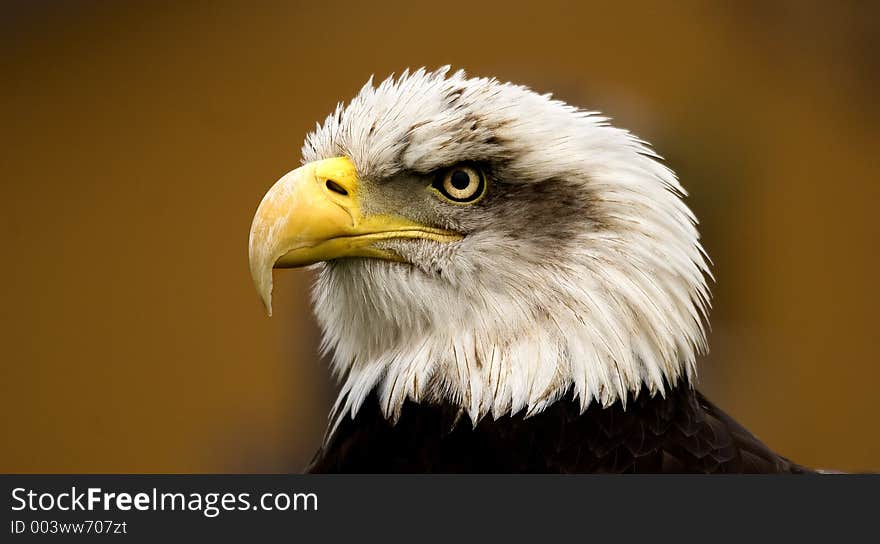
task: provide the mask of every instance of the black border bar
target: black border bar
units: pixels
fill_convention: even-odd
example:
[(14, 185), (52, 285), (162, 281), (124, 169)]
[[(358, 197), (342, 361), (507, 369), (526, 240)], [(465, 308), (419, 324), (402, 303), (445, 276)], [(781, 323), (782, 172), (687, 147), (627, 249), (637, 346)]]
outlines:
[[(810, 538), (846, 539), (876, 536), (880, 475), (730, 476), (378, 475), (2, 475), (0, 480), (5, 497), (1, 542), (48, 541), (176, 541), (184, 539), (238, 541), (275, 537), (291, 542), (360, 542), (429, 541), (472, 542), (486, 537), (488, 542), (554, 542), (565, 538), (577, 543), (609, 538), (617, 542), (664, 541), (725, 541)], [(228, 501), (236, 509), (208, 517), (203, 509), (154, 511), (120, 510), (113, 507), (117, 494), (181, 493), (188, 498), (198, 495), (207, 505), (209, 494), (248, 494), (248, 507)], [(26, 490), (55, 497), (75, 489), (80, 493), (98, 487), (101, 493), (114, 493), (107, 512), (100, 506), (91, 511), (19, 510)], [(51, 533), (50, 523), (83, 523), (89, 520), (116, 522), (101, 534), (77, 535)], [(282, 494), (298, 497), (299, 507), (265, 510), (252, 504), (267, 492), (272, 498)]]

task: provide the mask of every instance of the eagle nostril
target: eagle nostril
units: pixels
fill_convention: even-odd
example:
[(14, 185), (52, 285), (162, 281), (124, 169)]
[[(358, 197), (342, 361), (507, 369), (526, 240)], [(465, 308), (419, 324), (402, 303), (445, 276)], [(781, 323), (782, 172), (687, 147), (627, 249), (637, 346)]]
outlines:
[(326, 187), (331, 191), (339, 194), (344, 196), (348, 196), (348, 191), (340, 185), (334, 181), (328, 179), (326, 182)]

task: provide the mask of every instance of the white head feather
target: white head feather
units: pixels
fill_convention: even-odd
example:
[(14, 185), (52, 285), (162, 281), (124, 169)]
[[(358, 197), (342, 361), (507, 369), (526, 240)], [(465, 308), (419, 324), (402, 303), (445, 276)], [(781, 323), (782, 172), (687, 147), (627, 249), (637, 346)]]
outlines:
[(609, 405), (645, 390), (653, 396), (672, 384), (693, 380), (696, 356), (706, 348), (703, 324), (709, 303), (708, 268), (693, 215), (680, 198), (685, 193), (673, 172), (661, 164), (648, 145), (593, 112), (582, 111), (520, 86), (441, 70), (421, 71), (386, 80), (375, 88), (370, 80), (348, 106), (341, 106), (307, 138), (303, 151), (304, 162), (344, 155), (353, 161), (362, 180), (385, 180), (405, 172), (426, 173), (464, 161), (493, 161), (500, 180), (489, 191), (502, 186), (519, 199), (500, 203), (459, 242), (444, 244), (388, 242), (413, 264), (351, 258), (320, 264), (313, 295), (316, 313), (323, 332), (323, 348), (332, 353), (334, 371), (344, 382), (334, 413), (354, 415), (371, 392), (376, 392), (386, 417), (396, 420), (406, 399), (459, 405), (475, 423), (488, 414), (537, 413), (570, 390), (584, 410), (593, 402)]

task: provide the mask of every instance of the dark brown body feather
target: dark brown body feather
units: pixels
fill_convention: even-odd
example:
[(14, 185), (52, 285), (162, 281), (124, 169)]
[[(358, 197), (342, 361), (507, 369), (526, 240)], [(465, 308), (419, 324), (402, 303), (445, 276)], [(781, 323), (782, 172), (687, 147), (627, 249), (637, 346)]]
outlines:
[(539, 414), (527, 419), (521, 414), (497, 419), (485, 418), (474, 428), (467, 417), (449, 407), (421, 405), (409, 402), (404, 406), (399, 422), (394, 426), (383, 417), (375, 397), (368, 398), (354, 420), (345, 418), (327, 446), (318, 452), (309, 468), (309, 472), (390, 473), (752, 473), (801, 473), (810, 471), (776, 454), (730, 417), (687, 385), (669, 390), (666, 397), (642, 395), (628, 403), (625, 410), (619, 402), (605, 409), (595, 405), (580, 415), (577, 403), (569, 399), (560, 400)]

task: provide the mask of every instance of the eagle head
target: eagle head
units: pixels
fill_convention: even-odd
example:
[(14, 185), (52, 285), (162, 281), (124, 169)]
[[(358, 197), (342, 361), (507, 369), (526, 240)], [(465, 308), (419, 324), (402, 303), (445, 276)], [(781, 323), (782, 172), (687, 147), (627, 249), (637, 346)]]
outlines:
[(405, 401), (446, 403), (459, 407), (475, 423), (488, 414), (494, 417), (525, 411), (530, 416), (570, 392), (584, 410), (593, 402), (608, 405), (644, 391), (652, 395), (694, 376), (695, 357), (705, 348), (704, 322), (709, 304), (707, 259), (700, 245), (694, 217), (681, 198), (685, 193), (674, 174), (645, 143), (594, 112), (581, 110), (521, 86), (443, 69), (405, 73), (374, 86), (371, 79), (348, 105), (341, 105), (307, 137), (302, 150), (303, 165), (282, 177), (266, 194), (255, 215), (249, 241), (250, 268), (257, 288), (271, 314), (272, 268), (314, 265), (313, 304), (335, 372), (343, 383), (334, 413), (355, 415), (369, 393), (376, 393), (386, 418), (396, 420)]

